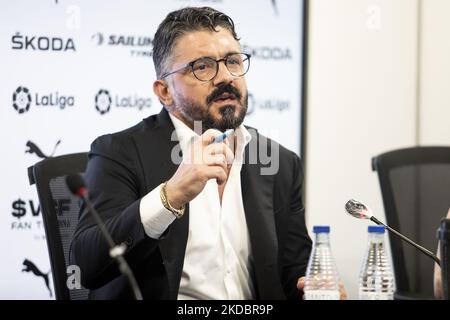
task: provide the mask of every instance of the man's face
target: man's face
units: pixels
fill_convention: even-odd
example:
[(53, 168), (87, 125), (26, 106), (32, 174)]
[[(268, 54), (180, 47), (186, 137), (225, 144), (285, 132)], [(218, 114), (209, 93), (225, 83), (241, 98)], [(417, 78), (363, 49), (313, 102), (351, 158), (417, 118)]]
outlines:
[[(200, 81), (194, 75), (190, 67), (171, 75), (168, 81), (173, 100), (171, 111), (192, 128), (194, 121), (202, 121), (202, 131), (213, 128), (223, 131), (230, 128), (236, 128), (242, 123), (246, 113), (248, 94), (244, 77), (236, 77), (230, 74), (223, 61), (220, 61), (217, 75), (211, 81)], [(170, 65), (169, 71), (201, 57), (210, 57), (216, 60), (223, 58), (228, 54), (241, 52), (239, 45), (228, 30), (218, 27), (218, 32), (205, 30), (188, 33), (180, 38), (176, 43)]]

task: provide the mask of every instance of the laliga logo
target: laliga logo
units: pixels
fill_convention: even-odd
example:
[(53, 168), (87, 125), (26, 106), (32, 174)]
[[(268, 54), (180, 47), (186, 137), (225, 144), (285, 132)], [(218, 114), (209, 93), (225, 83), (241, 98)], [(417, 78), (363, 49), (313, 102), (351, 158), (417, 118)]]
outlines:
[(31, 95), (28, 88), (20, 86), (14, 91), (13, 96), (13, 106), (18, 113), (21, 114), (28, 111), (30, 107), (31, 103)]
[(136, 94), (124, 96), (122, 97), (117, 94), (113, 96), (108, 90), (104, 89), (100, 89), (95, 97), (95, 108), (101, 115), (105, 115), (106, 113), (110, 112), (112, 106), (119, 108), (129, 108), (127, 109), (135, 108), (140, 111), (145, 108), (150, 108), (152, 104), (151, 98), (141, 97)]
[(252, 93), (248, 93), (247, 110), (246, 115), (251, 115), (255, 110), (255, 99)]
[(257, 100), (253, 93), (248, 93), (248, 104), (247, 115), (253, 114), (257, 109), (269, 111), (275, 111), (282, 112), (291, 109), (291, 101), (287, 100), (282, 100), (278, 98), (270, 98), (260, 99), (259, 97)]
[[(35, 106), (40, 107), (59, 107), (61, 110), (66, 108), (66, 106), (74, 106), (74, 97), (61, 95), (58, 91), (52, 93), (41, 95), (38, 93), (34, 93), (34, 100)], [(19, 86), (13, 94), (12, 99), (14, 109), (20, 114), (22, 114), (29, 111), (32, 101), (32, 96), (30, 91), (27, 87)]]
[(108, 90), (102, 89), (101, 88), (97, 94), (96, 93), (95, 100), (95, 107), (98, 112), (102, 115), (110, 111), (111, 103), (112, 103), (112, 99), (110, 95)]

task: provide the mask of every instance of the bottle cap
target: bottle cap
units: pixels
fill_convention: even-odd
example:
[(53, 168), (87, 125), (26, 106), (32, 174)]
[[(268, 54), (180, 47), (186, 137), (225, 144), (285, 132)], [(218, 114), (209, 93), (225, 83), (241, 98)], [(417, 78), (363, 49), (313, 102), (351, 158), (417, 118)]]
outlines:
[(314, 226), (313, 228), (313, 232), (316, 233), (329, 233), (330, 231), (330, 227), (328, 226)]
[(376, 225), (378, 226), (368, 226), (368, 232), (371, 233), (383, 233), (385, 232), (385, 228), (384, 226), (380, 226)]

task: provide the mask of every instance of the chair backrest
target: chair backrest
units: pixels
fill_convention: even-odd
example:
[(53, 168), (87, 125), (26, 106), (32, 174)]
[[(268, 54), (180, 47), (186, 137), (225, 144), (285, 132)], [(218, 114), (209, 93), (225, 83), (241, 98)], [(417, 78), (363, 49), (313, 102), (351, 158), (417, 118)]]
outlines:
[[(413, 147), (384, 153), (372, 159), (372, 169), (378, 173), (387, 224), (421, 245), (436, 253), (438, 241), (436, 235), (440, 221), (446, 214), (450, 205), (450, 147)], [(425, 299), (433, 299), (433, 275), (434, 261), (406, 243), (390, 232), (389, 237), (390, 241), (398, 296)]]
[[(89, 291), (83, 288), (79, 288), (80, 285), (78, 280), (79, 276), (77, 266), (69, 266), (69, 250), (71, 241), (78, 222), (79, 210), (81, 203), (79, 199), (71, 194), (65, 183), (65, 178), (68, 174), (75, 173), (84, 173), (87, 162), (87, 153), (77, 153), (44, 159), (28, 169), (28, 174), (31, 185), (36, 184), (44, 224), (56, 299), (61, 300), (74, 300), (87, 299)], [(67, 281), (70, 275), (69, 282)]]

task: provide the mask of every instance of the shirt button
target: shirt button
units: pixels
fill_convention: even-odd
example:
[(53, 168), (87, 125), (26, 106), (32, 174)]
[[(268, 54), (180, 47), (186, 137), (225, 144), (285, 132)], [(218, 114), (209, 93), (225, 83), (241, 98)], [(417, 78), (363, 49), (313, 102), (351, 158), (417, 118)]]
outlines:
[(125, 242), (125, 243), (128, 247), (132, 246), (133, 242), (133, 238), (132, 237), (128, 237)]

